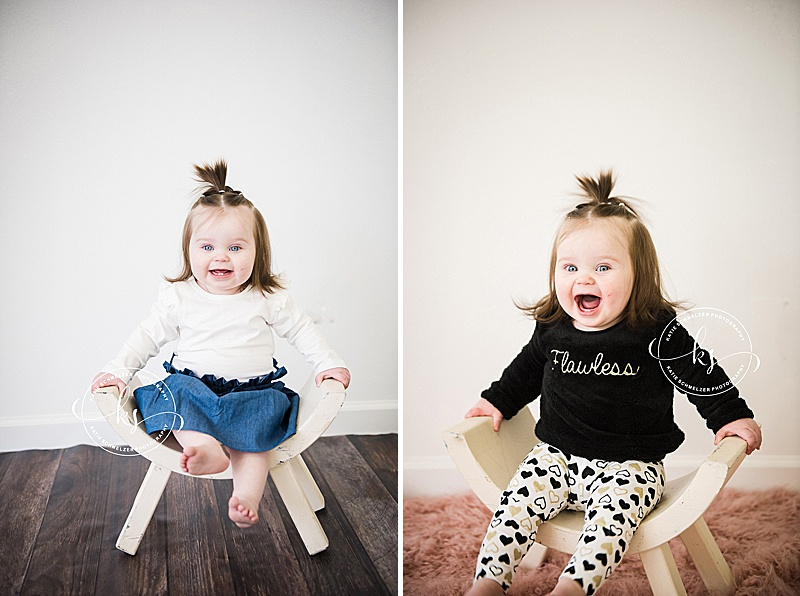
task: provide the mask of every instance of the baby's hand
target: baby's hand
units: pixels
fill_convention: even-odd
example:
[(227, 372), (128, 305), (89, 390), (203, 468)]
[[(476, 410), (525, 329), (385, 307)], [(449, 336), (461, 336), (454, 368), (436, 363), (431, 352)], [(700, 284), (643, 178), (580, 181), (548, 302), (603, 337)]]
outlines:
[(337, 367), (320, 372), (315, 378), (316, 385), (319, 386), (324, 379), (333, 379), (339, 381), (346, 389), (349, 385), (350, 381), (350, 374), (347, 368)]
[(465, 418), (487, 416), (492, 418), (493, 429), (495, 432), (499, 431), (500, 425), (503, 419), (503, 416), (497, 408), (484, 398), (482, 398), (465, 414)]
[(755, 449), (760, 449), (762, 441), (761, 429), (753, 419), (742, 418), (731, 422), (722, 427), (715, 435), (715, 446), (726, 436), (737, 436), (746, 441), (747, 445), (746, 454), (751, 454)]
[(117, 387), (122, 396), (127, 384), (122, 380), (110, 373), (100, 372), (95, 377), (91, 389), (92, 393), (98, 389), (104, 387), (110, 387), (112, 386)]

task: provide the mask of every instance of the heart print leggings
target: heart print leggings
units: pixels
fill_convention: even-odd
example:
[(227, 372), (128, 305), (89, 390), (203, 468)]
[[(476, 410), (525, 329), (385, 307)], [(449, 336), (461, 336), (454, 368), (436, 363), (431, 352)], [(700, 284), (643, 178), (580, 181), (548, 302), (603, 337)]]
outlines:
[(566, 454), (542, 441), (526, 456), (505, 491), (488, 529), (479, 554), (475, 579), (486, 577), (496, 581), (505, 591), (510, 587), (516, 568), (534, 541), (539, 524), (550, 519), (565, 508), (585, 511), (584, 528), (575, 551), (561, 575), (579, 582), (585, 593), (592, 595), (618, 565), (626, 551), (635, 530), (660, 499), (665, 484), (663, 463), (650, 463), (633, 460), (618, 462), (593, 460)]

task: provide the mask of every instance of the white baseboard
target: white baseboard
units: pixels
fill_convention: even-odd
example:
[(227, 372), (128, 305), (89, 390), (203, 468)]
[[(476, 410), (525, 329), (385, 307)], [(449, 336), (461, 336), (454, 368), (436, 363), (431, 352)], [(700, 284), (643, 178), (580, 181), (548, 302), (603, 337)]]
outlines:
[[(743, 490), (762, 490), (783, 487), (793, 490), (800, 490), (800, 456), (792, 455), (763, 455), (757, 452), (745, 458), (745, 459), (730, 480), (727, 487)], [(705, 458), (699, 457), (678, 457), (666, 459), (665, 466), (668, 478), (675, 478), (696, 470)]]
[(394, 400), (377, 400), (375, 401), (345, 401), (341, 411), (324, 434), (324, 436), (329, 436), (351, 434), (356, 435), (397, 433), (399, 424), (398, 417), (398, 402)]
[[(432, 496), (447, 494), (472, 492), (448, 456), (436, 457), (405, 457), (403, 468), (403, 497)], [(728, 487), (744, 490), (760, 490), (784, 487), (794, 490), (800, 490), (800, 456), (762, 455), (757, 453), (746, 458), (729, 482)], [(680, 457), (672, 459), (668, 458), (665, 465), (668, 478), (677, 478), (696, 469), (705, 458)]]
[(445, 456), (432, 456), (428, 457), (404, 457), (403, 464), (403, 498), (410, 498), (422, 496), (437, 496), (446, 494), (465, 493), (471, 492), (470, 487), (459, 473), (451, 459)]
[[(36, 449), (59, 449), (81, 444), (98, 444), (98, 441), (106, 440), (116, 445), (121, 442), (108, 424), (103, 419), (84, 423), (72, 414), (62, 415), (0, 418), (0, 452)], [(346, 401), (342, 409), (324, 435), (329, 436), (349, 434), (382, 434), (398, 432), (398, 402), (394, 400), (379, 400), (375, 401)]]

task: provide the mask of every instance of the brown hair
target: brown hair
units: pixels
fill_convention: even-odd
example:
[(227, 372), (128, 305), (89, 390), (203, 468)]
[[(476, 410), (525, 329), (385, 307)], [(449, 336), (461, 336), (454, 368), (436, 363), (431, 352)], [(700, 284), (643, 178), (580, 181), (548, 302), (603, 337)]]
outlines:
[(656, 323), (663, 311), (673, 311), (680, 305), (665, 298), (656, 250), (649, 232), (630, 203), (630, 199), (610, 196), (616, 180), (610, 170), (601, 172), (597, 179), (584, 176), (576, 176), (581, 191), (580, 196), (588, 200), (579, 204), (568, 213), (554, 240), (551, 254), (549, 277), (549, 293), (533, 305), (516, 304), (527, 315), (539, 322), (552, 323), (568, 316), (559, 303), (556, 295), (555, 278), (558, 246), (565, 236), (577, 227), (599, 219), (608, 219), (616, 223), (628, 242), (628, 248), (633, 270), (633, 284), (630, 298), (626, 307), (626, 319), (629, 326), (634, 328)]
[(255, 260), (252, 274), (239, 290), (243, 290), (251, 286), (262, 292), (272, 293), (283, 287), (271, 268), (271, 251), (268, 230), (262, 214), (241, 192), (226, 186), (227, 164), (223, 159), (212, 165), (194, 165), (197, 181), (201, 183), (196, 192), (202, 193), (192, 206), (184, 224), (182, 236), (182, 271), (174, 278), (164, 277), (168, 282), (176, 282), (188, 280), (193, 276), (190, 263), (190, 242), (195, 221), (201, 206), (223, 211), (230, 208), (241, 208), (249, 210), (253, 217), (255, 248)]

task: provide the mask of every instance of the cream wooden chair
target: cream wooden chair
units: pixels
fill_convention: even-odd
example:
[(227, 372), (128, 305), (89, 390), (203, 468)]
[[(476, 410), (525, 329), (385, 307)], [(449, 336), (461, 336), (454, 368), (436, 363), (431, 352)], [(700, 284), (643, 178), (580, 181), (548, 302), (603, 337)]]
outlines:
[[(343, 384), (328, 378), (317, 388), (313, 375), (300, 391), (297, 432), (270, 452), (270, 473), (281, 497), (309, 553), (313, 555), (326, 549), (329, 542), (314, 512), (324, 508), (324, 498), (301, 456), (302, 451), (309, 447), (328, 427), (340, 410), (346, 396)], [(136, 406), (132, 393), (136, 386), (135, 379), (130, 386), (130, 396), (120, 400), (118, 388), (108, 387), (97, 390), (93, 397), (100, 411), (118, 434), (133, 449), (151, 462), (116, 544), (117, 548), (131, 555), (135, 555), (171, 474), (175, 472), (189, 476), (180, 467), (181, 447), (171, 434), (161, 443), (145, 432), (143, 424), (136, 424), (134, 410)], [(230, 466), (222, 473), (196, 477), (215, 479), (232, 479)]]
[[(707, 588), (714, 593), (732, 594), (734, 589), (733, 576), (702, 516), (706, 510), (745, 457), (746, 442), (738, 437), (727, 437), (721, 441), (697, 470), (674, 480), (668, 480), (661, 500), (636, 531), (628, 552), (640, 554), (653, 594), (657, 596), (686, 595), (685, 590), (668, 544), (669, 540), (679, 536), (685, 545)], [(491, 511), (496, 510), (501, 497), (519, 464), (538, 441), (534, 433), (535, 420), (527, 406), (511, 419), (502, 422), (499, 432), (494, 433), (490, 417), (467, 418), (444, 432), (444, 441), (451, 457), (474, 492)], [(568, 554), (574, 551), (583, 527), (583, 512), (565, 510), (539, 527), (534, 545), (523, 560), (524, 568), (536, 568), (542, 563), (549, 547)]]

